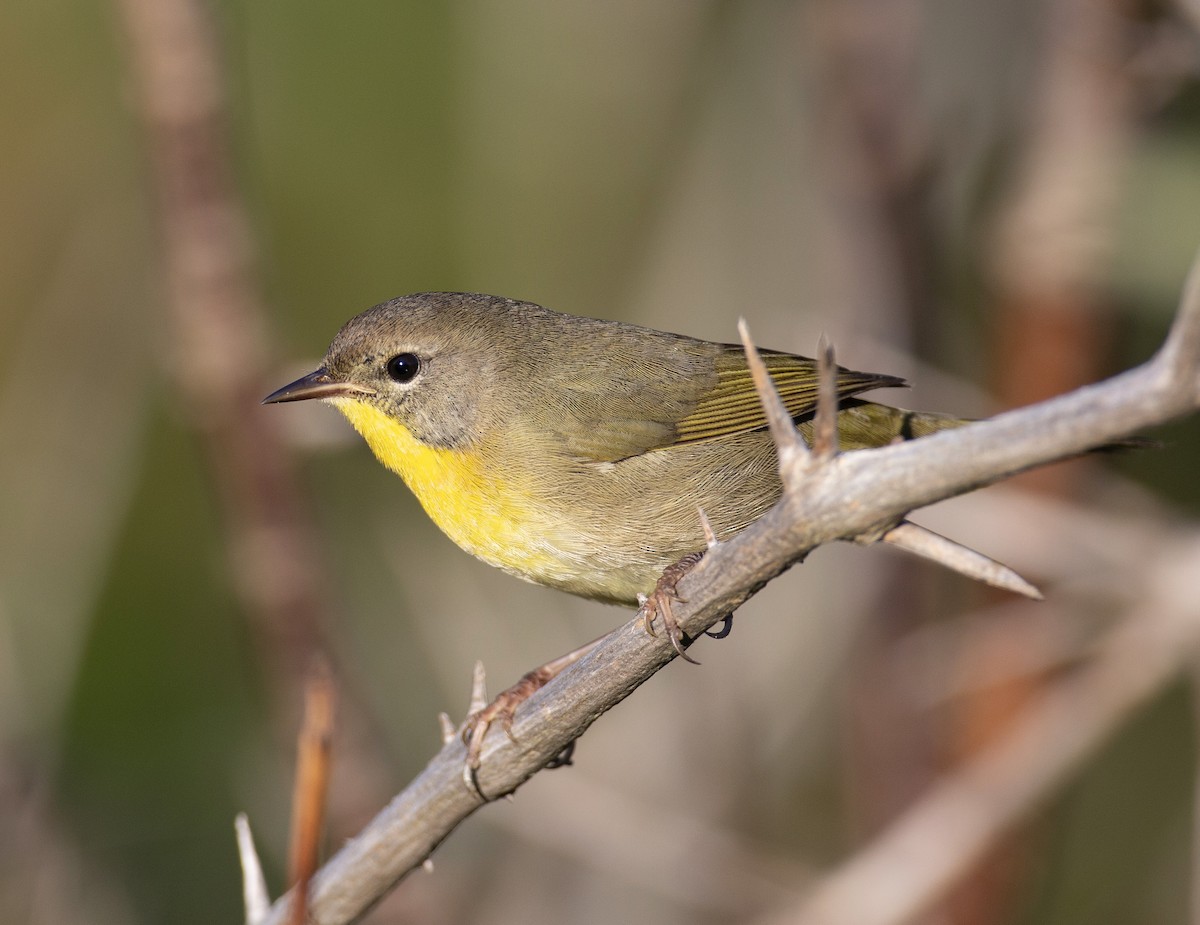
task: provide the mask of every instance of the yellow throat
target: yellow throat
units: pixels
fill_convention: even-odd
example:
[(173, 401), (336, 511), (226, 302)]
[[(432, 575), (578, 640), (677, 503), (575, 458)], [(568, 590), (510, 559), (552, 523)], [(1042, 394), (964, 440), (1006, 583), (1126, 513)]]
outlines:
[(520, 492), (487, 476), (482, 455), (468, 451), (430, 447), (416, 439), (404, 425), (377, 408), (347, 397), (331, 400), (364, 439), (382, 464), (400, 476), (422, 505), (432, 520), (460, 547), (488, 563), (526, 578), (542, 575), (555, 558), (539, 548), (533, 532), (528, 529), (529, 499)]

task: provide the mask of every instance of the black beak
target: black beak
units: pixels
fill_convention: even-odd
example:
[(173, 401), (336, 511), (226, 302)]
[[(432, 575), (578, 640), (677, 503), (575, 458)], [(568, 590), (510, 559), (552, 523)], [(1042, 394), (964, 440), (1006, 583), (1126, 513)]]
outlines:
[(263, 404), (375, 394), (374, 390), (367, 387), (333, 379), (322, 367), (275, 391), (262, 400)]

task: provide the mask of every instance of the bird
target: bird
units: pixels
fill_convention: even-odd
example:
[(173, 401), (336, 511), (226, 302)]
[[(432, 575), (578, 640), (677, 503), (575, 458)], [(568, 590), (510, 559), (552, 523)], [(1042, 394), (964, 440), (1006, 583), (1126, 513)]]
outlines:
[[(713, 540), (724, 540), (756, 521), (778, 501), (782, 491), (774, 446), (743, 348), (628, 323), (565, 314), (525, 301), (467, 292), (423, 292), (392, 299), (354, 316), (336, 333), (319, 368), (265, 397), (264, 404), (319, 399), (340, 410), (384, 466), (400, 476), (434, 522), (462, 549), (511, 575), (592, 600), (625, 606), (662, 598), (660, 583), (676, 562), (693, 563)], [(918, 437), (967, 423), (950, 415), (905, 410), (857, 397), (866, 391), (907, 385), (900, 377), (839, 368), (835, 369), (839, 450), (856, 450)], [(804, 439), (811, 442), (819, 381), (817, 360), (787, 352), (762, 350), (762, 360)], [(684, 640), (667, 607), (659, 607), (671, 642), (685, 659)], [(646, 628), (652, 631), (653, 612), (646, 612)]]

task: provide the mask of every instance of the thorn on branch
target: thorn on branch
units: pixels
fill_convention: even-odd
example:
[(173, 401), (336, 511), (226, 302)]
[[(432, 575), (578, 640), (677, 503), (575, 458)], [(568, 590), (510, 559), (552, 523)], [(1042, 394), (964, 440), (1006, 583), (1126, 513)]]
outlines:
[(1043, 596), (1039, 590), (1010, 568), (977, 551), (909, 521), (903, 521), (882, 535), (882, 541), (935, 562), (974, 580), (1036, 600), (1043, 600)]
[(739, 319), (738, 328), (756, 390), (763, 407), (770, 432), (776, 446), (781, 473), (790, 468), (788, 461), (798, 455), (805, 458), (808, 454), (808, 448), (795, 426), (791, 416), (783, 402), (752, 340), (745, 318)]
[(833, 346), (822, 335), (818, 347), (818, 399), (814, 422), (813, 456), (815, 461), (828, 461), (838, 453), (838, 432), (837, 367), (835, 361)]
[(248, 818), (245, 813), (238, 813), (235, 819), (235, 831), (243, 879), (243, 888), (246, 925), (259, 925), (266, 920), (270, 909), (270, 899), (260, 860), (257, 854)]
[(1200, 405), (1200, 253), (1194, 259), (1184, 286), (1179, 310), (1166, 341), (1156, 360), (1166, 366), (1165, 372), (1171, 381), (1169, 386), (1187, 395), (1193, 409)]
[(467, 713), (468, 717), (474, 715), (485, 709), (489, 701), (486, 691), (486, 672), (482, 660), (477, 660), (474, 667), (471, 692)]
[(438, 713), (438, 719), (442, 741), (444, 745), (454, 740), (457, 736), (457, 730), (448, 714), (444, 711)]

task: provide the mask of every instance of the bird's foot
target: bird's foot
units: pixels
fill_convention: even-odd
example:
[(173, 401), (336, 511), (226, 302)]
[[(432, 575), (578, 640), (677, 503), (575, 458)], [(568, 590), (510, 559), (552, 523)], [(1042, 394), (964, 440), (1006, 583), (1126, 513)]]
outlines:
[[(476, 773), (480, 767), (484, 740), (490, 727), (498, 722), (510, 741), (516, 742), (512, 727), (517, 708), (571, 665), (592, 650), (601, 641), (602, 637), (530, 671), (481, 709), (471, 713), (465, 720), (462, 731), (462, 737), (467, 750), (463, 776), (469, 787), (482, 797), (476, 778)], [(549, 763), (548, 767), (558, 767), (569, 763), (573, 743)]]
[(672, 601), (686, 603), (685, 599), (679, 596), (676, 589), (678, 582), (701, 561), (705, 552), (701, 551), (688, 554), (666, 568), (656, 584), (654, 591), (643, 601), (641, 610), (643, 625), (647, 633), (655, 636), (654, 623), (656, 618), (661, 617), (664, 629), (673, 647), (682, 659), (694, 664), (700, 663), (686, 653), (685, 648), (691, 641), (681, 629), (672, 611)]
[(512, 726), (517, 707), (552, 679), (559, 672), (550, 670), (553, 663), (549, 663), (525, 674), (518, 682), (502, 692), (483, 708), (472, 713), (465, 720), (462, 733), (464, 743), (467, 747), (466, 765), (473, 771), (477, 771), (481, 763), (481, 755), (484, 738), (492, 725), (498, 722), (508, 738), (515, 743)]

